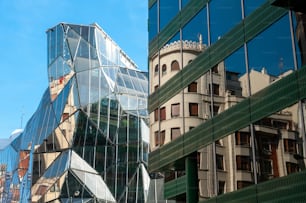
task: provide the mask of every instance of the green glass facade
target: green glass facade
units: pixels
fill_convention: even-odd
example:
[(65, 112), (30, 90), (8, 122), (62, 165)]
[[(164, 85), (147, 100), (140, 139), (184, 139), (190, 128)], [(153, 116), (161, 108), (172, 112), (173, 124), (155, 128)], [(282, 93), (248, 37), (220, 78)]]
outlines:
[[(160, 0), (152, 0), (148, 2), (149, 14), (149, 63), (150, 87), (149, 104), (151, 136), (150, 145), (152, 151), (149, 155), (149, 172), (163, 174), (165, 185), (164, 193), (166, 198), (180, 202), (246, 202), (283, 201), (300, 202), (305, 199), (305, 182), (303, 178), (305, 174), (305, 71), (305, 16), (303, 9), (304, 1), (277, 1), (180, 0), (174, 1)], [(166, 70), (168, 61), (177, 60), (181, 69)], [(189, 61), (191, 44), (195, 46), (192, 57)], [(173, 136), (174, 129), (180, 129), (180, 136)], [(191, 85), (196, 85), (195, 90), (191, 90)]]

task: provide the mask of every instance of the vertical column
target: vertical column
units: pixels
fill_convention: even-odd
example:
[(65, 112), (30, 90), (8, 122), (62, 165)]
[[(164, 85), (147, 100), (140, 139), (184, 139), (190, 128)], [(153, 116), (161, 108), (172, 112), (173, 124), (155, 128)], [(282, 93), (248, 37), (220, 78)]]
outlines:
[(198, 202), (199, 198), (198, 197), (198, 176), (197, 163), (196, 154), (193, 155), (195, 156), (187, 157), (185, 160), (186, 178), (186, 202), (189, 203), (193, 203)]

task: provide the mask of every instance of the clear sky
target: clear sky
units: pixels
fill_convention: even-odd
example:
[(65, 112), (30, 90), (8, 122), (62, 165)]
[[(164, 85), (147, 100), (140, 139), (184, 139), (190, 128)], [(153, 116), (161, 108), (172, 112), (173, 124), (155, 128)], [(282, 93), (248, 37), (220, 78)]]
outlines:
[(48, 86), (47, 71), (47, 43), (45, 30), (62, 22), (87, 25), (95, 22), (99, 24), (102, 28), (123, 50), (138, 66), (142, 70), (147, 71), (147, 0), (29, 0), (0, 0), (0, 68), (1, 72), (0, 77), (0, 138), (8, 138), (15, 129), (23, 127), (35, 111), (39, 104), (43, 93)]

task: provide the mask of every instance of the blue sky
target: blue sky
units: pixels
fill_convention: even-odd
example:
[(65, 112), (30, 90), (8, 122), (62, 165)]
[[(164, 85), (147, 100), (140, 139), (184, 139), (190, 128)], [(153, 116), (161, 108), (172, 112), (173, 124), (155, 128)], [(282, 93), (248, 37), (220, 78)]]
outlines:
[(78, 24), (90, 24), (94, 22), (98, 23), (108, 34), (138, 66), (142, 70), (147, 71), (147, 0), (141, 0), (53, 0), (0, 0), (0, 23), (1, 27), (0, 38), (0, 91), (1, 95), (0, 102), (0, 138), (8, 138), (13, 130), (25, 125), (37, 108), (44, 91), (48, 87), (47, 74), (47, 43), (45, 31), (49, 28), (54, 26), (60, 22), (64, 22)]

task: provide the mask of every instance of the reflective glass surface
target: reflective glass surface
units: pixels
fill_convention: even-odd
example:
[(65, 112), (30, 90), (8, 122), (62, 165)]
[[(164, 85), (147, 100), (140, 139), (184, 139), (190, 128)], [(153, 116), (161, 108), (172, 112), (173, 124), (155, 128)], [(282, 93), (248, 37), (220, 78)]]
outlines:
[[(49, 87), (44, 94), (37, 110), (28, 122), (24, 130), (7, 142), (1, 145), (0, 158), (0, 191), (0, 202), (22, 202), (26, 199), (30, 202), (72, 202), (115, 202), (119, 201), (136, 202), (145, 202), (148, 198), (148, 186), (150, 179), (146, 168), (148, 160), (148, 115), (147, 111), (148, 75), (138, 70), (136, 65), (104, 31), (96, 24), (86, 26), (61, 23), (47, 31), (48, 43), (48, 65)], [(146, 187), (142, 178), (146, 177)]]

